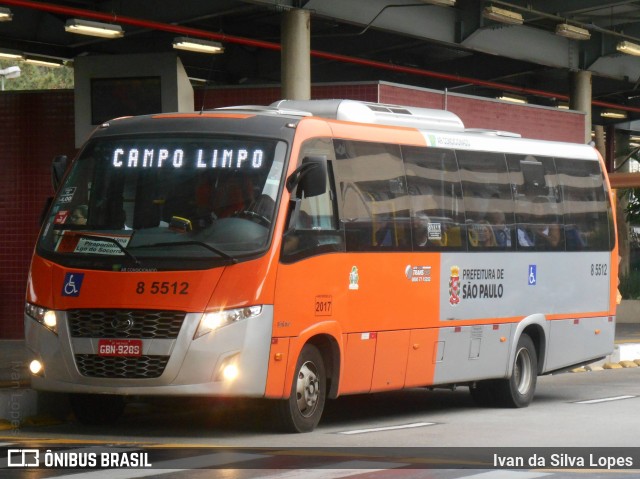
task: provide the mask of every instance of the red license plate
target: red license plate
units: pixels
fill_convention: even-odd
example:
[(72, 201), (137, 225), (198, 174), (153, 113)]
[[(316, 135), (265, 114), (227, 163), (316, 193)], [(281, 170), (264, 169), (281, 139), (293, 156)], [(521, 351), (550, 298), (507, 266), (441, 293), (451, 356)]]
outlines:
[(131, 357), (138, 357), (142, 355), (142, 340), (138, 339), (100, 339), (98, 343), (98, 355), (110, 357), (116, 356)]

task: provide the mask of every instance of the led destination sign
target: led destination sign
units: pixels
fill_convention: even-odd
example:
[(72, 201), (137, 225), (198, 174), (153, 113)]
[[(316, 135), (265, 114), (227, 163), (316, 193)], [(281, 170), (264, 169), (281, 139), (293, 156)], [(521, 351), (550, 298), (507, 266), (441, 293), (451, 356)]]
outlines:
[(265, 150), (261, 148), (248, 148), (244, 147), (228, 148), (191, 149), (158, 147), (150, 148), (130, 148), (116, 147), (113, 152), (110, 163), (116, 168), (172, 168), (179, 169), (184, 167), (188, 168), (209, 169), (244, 169), (257, 170), (263, 166), (265, 157)]

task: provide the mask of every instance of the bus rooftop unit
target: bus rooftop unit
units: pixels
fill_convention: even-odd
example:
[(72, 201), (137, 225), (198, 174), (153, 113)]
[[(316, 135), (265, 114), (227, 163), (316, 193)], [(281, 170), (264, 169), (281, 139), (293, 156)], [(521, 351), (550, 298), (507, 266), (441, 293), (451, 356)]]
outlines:
[[(282, 101), (270, 107), (235, 107), (196, 113), (161, 114), (112, 120), (98, 127), (70, 166), (46, 214), (33, 256), (26, 294), (25, 337), (31, 356), (32, 384), (35, 389), (69, 393), (76, 417), (87, 424), (114, 421), (123, 411), (126, 396), (154, 395), (264, 398), (272, 403), (285, 430), (303, 432), (316, 428), (326, 400), (343, 395), (421, 387), (467, 385), (478, 404), (525, 407), (533, 398), (537, 377), (602, 358), (613, 350), (618, 256), (611, 192), (601, 157), (591, 146), (523, 139), (509, 133), (465, 129), (460, 119), (450, 112), (348, 101)], [(57, 178), (65, 164), (58, 160), (54, 165)]]

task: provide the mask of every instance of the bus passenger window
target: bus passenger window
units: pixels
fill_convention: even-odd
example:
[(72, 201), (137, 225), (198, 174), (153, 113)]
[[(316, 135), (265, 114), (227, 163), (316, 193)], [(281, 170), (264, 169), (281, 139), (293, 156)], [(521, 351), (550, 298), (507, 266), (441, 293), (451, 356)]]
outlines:
[(517, 250), (565, 250), (565, 245), (562, 199), (553, 158), (543, 157), (535, 157), (531, 155), (507, 155), (511, 188), (514, 195), (516, 210), (517, 236)]
[(367, 251), (378, 250), (405, 251), (411, 249), (411, 233), (409, 212), (407, 206), (407, 186), (399, 146), (368, 142), (334, 140), (336, 160), (334, 167), (336, 182), (339, 192), (338, 204), (341, 222), (344, 228), (346, 239), (347, 251)]
[(466, 230), (462, 197), (457, 165), (453, 151), (436, 148), (412, 147), (403, 146), (402, 151), (407, 180), (407, 185), (410, 202), (413, 245), (414, 250), (466, 250)]
[(504, 155), (499, 153), (457, 150), (456, 154), (459, 166), (467, 223), (467, 233), (470, 250), (493, 249), (511, 249), (514, 244), (514, 208), (511, 188)]
[(613, 242), (612, 210), (604, 186), (603, 176), (598, 161), (591, 161), (556, 158), (556, 162), (564, 203), (564, 215), (567, 250), (572, 251), (578, 250), (607, 251), (611, 249)]

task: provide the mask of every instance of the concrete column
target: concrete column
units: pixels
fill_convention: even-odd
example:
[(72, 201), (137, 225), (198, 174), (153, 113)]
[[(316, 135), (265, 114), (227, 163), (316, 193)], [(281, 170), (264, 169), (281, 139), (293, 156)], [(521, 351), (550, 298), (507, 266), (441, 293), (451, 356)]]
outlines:
[(582, 70), (572, 73), (572, 89), (570, 97), (570, 108), (574, 110), (585, 112), (585, 137), (584, 142), (587, 143), (591, 141), (592, 117), (592, 77), (591, 72)]
[(301, 9), (294, 9), (284, 13), (281, 28), (281, 92), (283, 99), (298, 100), (307, 100), (311, 98), (310, 50), (310, 11)]

